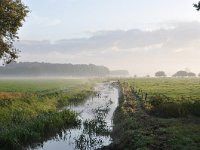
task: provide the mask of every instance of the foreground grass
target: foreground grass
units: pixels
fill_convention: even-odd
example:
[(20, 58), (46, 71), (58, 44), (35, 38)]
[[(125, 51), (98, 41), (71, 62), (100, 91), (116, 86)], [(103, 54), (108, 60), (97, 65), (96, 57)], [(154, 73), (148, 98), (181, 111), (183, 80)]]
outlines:
[(59, 111), (62, 107), (67, 106), (70, 102), (77, 103), (83, 101), (86, 97), (90, 95), (92, 91), (92, 87), (95, 81), (89, 81), (78, 79), (63, 80), (59, 79), (55, 80), (51, 79), (46, 80), (42, 79), (34, 80), (13, 80), (7, 80), (3, 79), (5, 80), (0, 80), (0, 134), (0, 149), (21, 149), (25, 146), (32, 143), (37, 142), (42, 142), (47, 136), (52, 135), (49, 133), (55, 133), (67, 127), (77, 125), (76, 114), (68, 110)]
[(148, 113), (145, 108), (144, 102), (139, 95), (132, 90), (132, 85), (130, 85), (130, 81), (126, 83), (124, 79), (121, 84), (121, 89), (122, 93), (119, 101), (119, 105), (115, 113), (114, 118), (114, 129), (112, 134), (113, 142), (110, 146), (102, 148), (105, 149), (122, 150), (127, 150), (140, 149), (144, 150), (148, 149), (153, 150), (158, 150), (165, 149), (163, 150), (179, 149), (183, 149), (187, 150), (190, 149), (194, 150), (198, 150), (200, 146), (200, 118), (193, 116), (191, 116), (176, 118), (171, 117), (167, 118), (157, 117), (154, 115)]

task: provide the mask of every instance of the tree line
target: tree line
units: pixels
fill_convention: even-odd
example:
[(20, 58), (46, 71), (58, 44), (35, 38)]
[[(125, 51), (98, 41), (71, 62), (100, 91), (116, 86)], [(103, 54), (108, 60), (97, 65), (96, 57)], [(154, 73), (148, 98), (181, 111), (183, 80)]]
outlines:
[(7, 64), (4, 66), (0, 67), (0, 76), (28, 76), (32, 77), (39, 76), (106, 76), (110, 74), (110, 72), (108, 68), (104, 66), (99, 66), (91, 64), (55, 64), (49, 63), (29, 62), (23, 62), (17, 63), (13, 62), (9, 64)]
[[(181, 71), (177, 71), (174, 75), (173, 73), (172, 77), (196, 77), (197, 75), (195, 73), (191, 72), (184, 71), (180, 70)], [(155, 73), (155, 76), (158, 77), (166, 77), (167, 76), (165, 72), (163, 71), (159, 71)], [(200, 73), (198, 75), (200, 78)]]

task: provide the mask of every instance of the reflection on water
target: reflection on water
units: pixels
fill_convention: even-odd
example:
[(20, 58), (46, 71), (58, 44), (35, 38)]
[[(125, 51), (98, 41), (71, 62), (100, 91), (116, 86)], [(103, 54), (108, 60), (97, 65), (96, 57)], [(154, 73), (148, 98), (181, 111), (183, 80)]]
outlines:
[(70, 106), (66, 109), (70, 109), (74, 111), (79, 114), (78, 117), (80, 120), (80, 124), (77, 128), (73, 129), (69, 129), (65, 131), (62, 132), (52, 139), (48, 141), (43, 143), (43, 145), (34, 149), (43, 150), (71, 150), (75, 149), (86, 150), (91, 150), (99, 148), (103, 146), (108, 145), (112, 142), (112, 140), (109, 133), (112, 129), (112, 117), (115, 110), (118, 104), (118, 90), (111, 85), (111, 83), (103, 83), (99, 84), (95, 87), (96, 95), (91, 97), (84, 103), (77, 106), (73, 105)]

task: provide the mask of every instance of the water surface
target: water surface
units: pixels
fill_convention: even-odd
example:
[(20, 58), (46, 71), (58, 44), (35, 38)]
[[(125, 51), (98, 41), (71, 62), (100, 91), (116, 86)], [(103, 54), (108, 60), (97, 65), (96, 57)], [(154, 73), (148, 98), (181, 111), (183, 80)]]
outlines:
[(79, 127), (74, 129), (68, 129), (64, 131), (58, 135), (54, 138), (43, 143), (42, 147), (34, 148), (40, 150), (71, 150), (78, 149), (91, 150), (99, 148), (103, 146), (109, 145), (112, 141), (109, 133), (112, 131), (112, 125), (113, 127), (112, 120), (113, 114), (115, 110), (118, 105), (118, 89), (112, 86), (110, 82), (108, 83), (98, 83), (95, 87), (96, 94), (88, 98), (84, 103), (77, 105), (72, 105), (65, 109), (70, 109), (78, 113), (78, 117), (81, 121)]

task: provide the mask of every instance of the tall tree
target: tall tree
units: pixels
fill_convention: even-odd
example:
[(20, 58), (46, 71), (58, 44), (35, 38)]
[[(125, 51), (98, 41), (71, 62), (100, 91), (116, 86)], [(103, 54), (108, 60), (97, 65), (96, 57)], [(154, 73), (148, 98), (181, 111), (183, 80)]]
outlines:
[(23, 22), (28, 12), (29, 12), (27, 6), (24, 5), (21, 1), (22, 0), (0, 0), (0, 60), (3, 60), (5, 64), (6, 63), (10, 63), (10, 62), (18, 57), (18, 54), (19, 50), (14, 47), (13, 43), (17, 38), (18, 40), (17, 32), (19, 29), (23, 24)]

